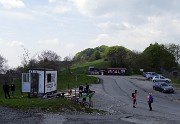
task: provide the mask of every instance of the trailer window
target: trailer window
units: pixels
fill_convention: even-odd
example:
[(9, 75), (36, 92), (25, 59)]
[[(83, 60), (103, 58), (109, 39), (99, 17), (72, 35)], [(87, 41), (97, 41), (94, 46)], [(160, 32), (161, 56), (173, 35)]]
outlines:
[(47, 82), (51, 82), (51, 74), (47, 74)]
[(23, 82), (29, 82), (29, 74), (25, 73), (23, 75)]

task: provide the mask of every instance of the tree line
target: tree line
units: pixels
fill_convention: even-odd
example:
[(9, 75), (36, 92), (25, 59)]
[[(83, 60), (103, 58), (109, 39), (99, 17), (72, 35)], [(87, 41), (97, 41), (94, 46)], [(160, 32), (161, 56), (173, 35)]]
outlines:
[(24, 53), (22, 59), (22, 66), (20, 66), (14, 69), (7, 69), (7, 64), (6, 66), (7, 61), (1, 54), (0, 56), (0, 72), (1, 74), (6, 72), (9, 73), (18, 73), (20, 76), (22, 72), (23, 72), (29, 68), (48, 68), (58, 70), (65, 68), (63, 69), (69, 69), (72, 64), (82, 63), (96, 60), (101, 59), (102, 59), (109, 62), (109, 67), (120, 67), (127, 68), (130, 74), (136, 73), (135, 74), (139, 73), (139, 69), (144, 69), (146, 71), (152, 71), (161, 72), (161, 70), (164, 70), (171, 71), (172, 68), (179, 68), (180, 56), (180, 45), (172, 44), (163, 44), (153, 43), (155, 44), (150, 44), (144, 51), (140, 52), (136, 51), (132, 51), (122, 46), (113, 46), (109, 47), (104, 45), (94, 48), (88, 48), (82, 51), (77, 53), (73, 58), (68, 56), (66, 56), (63, 61), (61, 57), (61, 56), (56, 53), (55, 52), (50, 50), (46, 50), (42, 51), (39, 55), (35, 55), (31, 58), (28, 50), (24, 48)]
[(140, 52), (136, 51), (132, 51), (122, 46), (113, 46), (109, 47), (104, 45), (93, 49), (91, 48), (86, 49), (80, 52), (79, 52), (74, 56), (73, 61), (77, 63), (81, 63), (87, 61), (92, 61), (100, 59), (104, 59), (105, 61), (109, 61), (109, 67), (124, 67), (128, 69), (130, 74), (134, 73), (136, 74), (140, 72), (140, 69), (144, 69), (146, 71), (152, 71), (161, 72), (161, 70), (171, 71), (174, 68), (178, 68), (178, 66), (180, 62), (180, 45), (172, 44), (163, 44), (153, 43), (155, 44), (150, 44), (144, 51)]

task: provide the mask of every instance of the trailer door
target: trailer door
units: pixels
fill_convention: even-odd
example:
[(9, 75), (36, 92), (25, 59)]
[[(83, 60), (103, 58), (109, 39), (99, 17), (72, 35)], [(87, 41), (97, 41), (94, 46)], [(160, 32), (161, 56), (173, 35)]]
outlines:
[(30, 92), (31, 87), (30, 80), (30, 74), (28, 73), (22, 73), (22, 92)]

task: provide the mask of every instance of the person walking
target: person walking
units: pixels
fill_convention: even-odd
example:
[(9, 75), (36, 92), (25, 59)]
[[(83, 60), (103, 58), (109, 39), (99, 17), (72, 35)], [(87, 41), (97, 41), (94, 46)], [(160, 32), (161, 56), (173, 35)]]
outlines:
[(149, 110), (152, 111), (152, 105), (151, 105), (153, 102), (153, 98), (152, 93), (149, 93), (148, 98), (147, 96), (148, 100), (149, 101), (147, 101), (149, 106)]
[(11, 86), (10, 84), (11, 94), (14, 99), (15, 86), (14, 82), (12, 82)]
[(137, 91), (136, 89), (134, 93), (132, 93), (133, 101), (133, 108), (136, 108), (135, 103), (137, 106), (137, 97), (136, 99), (137, 95)]
[(5, 82), (3, 86), (4, 93), (5, 95), (6, 100), (7, 98), (7, 94), (10, 100), (9, 90), (9, 86), (7, 82)]

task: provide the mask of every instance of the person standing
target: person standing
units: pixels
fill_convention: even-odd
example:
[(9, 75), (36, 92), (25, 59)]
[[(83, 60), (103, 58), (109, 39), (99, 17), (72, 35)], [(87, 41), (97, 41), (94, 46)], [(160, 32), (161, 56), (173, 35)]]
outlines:
[(95, 91), (90, 91), (89, 95), (88, 93), (90, 107), (93, 107), (93, 103), (92, 98), (95, 93)]
[(87, 94), (86, 88), (84, 88), (84, 90), (82, 92), (82, 107), (85, 107), (85, 105)]
[(136, 108), (135, 104), (137, 104), (137, 91), (136, 89), (134, 93), (132, 93), (133, 101), (133, 108)]
[(82, 97), (82, 92), (84, 88), (83, 89), (83, 85), (80, 85), (79, 88), (79, 97)]
[(10, 100), (9, 90), (9, 86), (7, 82), (5, 82), (3, 86), (4, 93), (5, 95), (6, 100), (7, 98), (7, 94)]
[(149, 106), (149, 110), (152, 111), (152, 106), (151, 105), (153, 102), (153, 98), (152, 93), (149, 93), (148, 98), (147, 96), (148, 100), (149, 101), (147, 101)]
[(86, 83), (86, 90), (88, 94), (89, 92), (89, 84)]
[(14, 99), (15, 86), (14, 82), (12, 82), (11, 86), (10, 84), (11, 94)]

